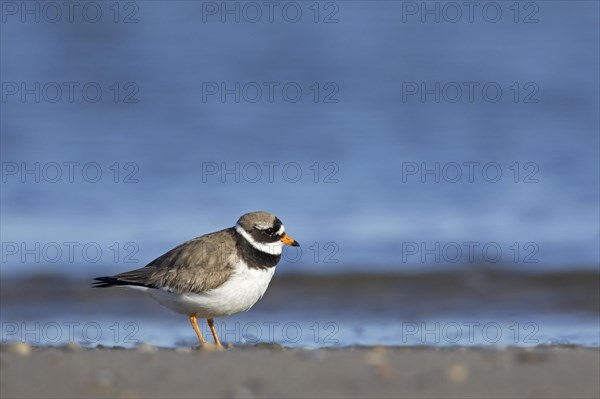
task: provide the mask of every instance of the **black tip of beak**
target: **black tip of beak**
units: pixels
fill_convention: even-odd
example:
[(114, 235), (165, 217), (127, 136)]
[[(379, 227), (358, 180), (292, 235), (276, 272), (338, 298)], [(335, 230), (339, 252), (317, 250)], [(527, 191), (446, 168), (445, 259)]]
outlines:
[(295, 240), (294, 241), (291, 245), (291, 246), (298, 247), (301, 245)]

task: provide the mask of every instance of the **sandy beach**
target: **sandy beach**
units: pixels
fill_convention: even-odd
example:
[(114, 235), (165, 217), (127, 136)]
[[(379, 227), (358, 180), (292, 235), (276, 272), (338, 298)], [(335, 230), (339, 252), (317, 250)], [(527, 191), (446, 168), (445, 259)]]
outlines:
[(308, 350), (273, 347), (246, 347), (229, 349), (222, 352), (193, 350), (189, 348), (159, 349), (145, 345), (131, 350), (112, 348), (84, 349), (73, 345), (61, 348), (35, 348), (19, 343), (2, 345), (0, 360), (1, 385), (0, 394), (1, 398), (82, 397), (158, 398), (201, 397), (232, 398), (287, 397), (414, 397), (421, 398), (444, 397), (497, 398), (599, 398), (600, 353), (598, 349), (562, 346), (521, 349), (511, 348), (499, 350), (472, 348), (443, 349), (427, 347), (372, 347)]
[[(223, 352), (195, 350), (196, 336), (183, 316), (172, 314), (147, 298), (127, 290), (92, 290), (87, 281), (38, 277), (24, 280), (1, 280), (0, 296), (4, 344), (0, 344), (0, 398), (172, 398), (195, 397), (226, 398), (319, 398), (324, 397), (401, 398), (600, 398), (600, 349), (596, 346), (598, 305), (597, 274), (557, 274), (535, 275), (502, 273), (478, 269), (473, 273), (439, 273), (410, 276), (280, 276), (264, 298), (251, 312), (218, 320), (221, 337), (230, 347)], [(234, 327), (267, 322), (283, 322), (296, 321), (308, 338), (291, 344), (275, 333), (271, 339), (264, 333), (258, 346), (243, 341)], [(471, 334), (463, 328), (463, 340), (457, 344), (435, 326), (468, 322), (501, 323), (505, 345), (480, 338), (481, 329)], [(319, 344), (312, 337), (315, 320), (336, 322), (338, 344), (328, 346), (323, 339), (329, 331), (322, 330)], [(419, 334), (408, 335), (396, 326), (415, 320), (426, 320)], [(90, 339), (96, 330), (82, 328), (95, 322), (104, 338), (101, 342)], [(134, 341), (124, 339), (131, 330), (122, 328), (128, 322), (137, 327)], [(535, 334), (524, 327), (529, 320), (540, 328)], [(359, 346), (351, 342), (369, 342), (371, 335), (381, 342)], [(514, 337), (513, 323), (520, 320), (520, 336)], [(67, 330), (68, 323), (77, 323), (72, 336)], [(114, 338), (115, 325), (120, 326), (119, 339)], [(440, 339), (430, 339), (436, 330)], [(576, 345), (584, 341), (591, 342), (588, 346)]]

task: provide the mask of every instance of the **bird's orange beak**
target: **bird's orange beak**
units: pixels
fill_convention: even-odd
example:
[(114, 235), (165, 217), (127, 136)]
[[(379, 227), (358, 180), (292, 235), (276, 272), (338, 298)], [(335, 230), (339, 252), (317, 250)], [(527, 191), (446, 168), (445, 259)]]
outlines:
[(297, 246), (299, 246), (299, 244), (297, 241), (290, 237), (286, 234), (284, 234), (284, 236), (279, 240), (286, 245)]

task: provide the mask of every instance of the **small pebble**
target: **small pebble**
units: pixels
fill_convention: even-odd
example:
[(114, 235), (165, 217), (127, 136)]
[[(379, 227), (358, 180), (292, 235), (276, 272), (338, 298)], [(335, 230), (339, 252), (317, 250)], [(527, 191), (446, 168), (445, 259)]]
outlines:
[(365, 358), (365, 363), (371, 367), (375, 372), (375, 374), (379, 380), (386, 380), (390, 378), (393, 374), (393, 370), (388, 361), (387, 356), (387, 349), (384, 347), (379, 345), (373, 347), (370, 351), (366, 353)]
[(449, 381), (458, 384), (465, 382), (469, 377), (469, 370), (467, 366), (461, 363), (454, 363), (447, 371), (447, 377)]
[(217, 345), (213, 343), (205, 342), (205, 343), (195, 348), (199, 351), (204, 352), (210, 352), (223, 350), (223, 349), (218, 347)]
[(32, 353), (32, 347), (28, 343), (22, 342), (14, 342), (9, 345), (8, 348), (10, 352), (18, 355), (23, 357), (28, 356)]
[(190, 353), (192, 352), (192, 348), (188, 347), (179, 347), (175, 349), (175, 352), (182, 353)]
[(70, 342), (65, 345), (61, 348), (66, 352), (76, 352), (82, 349), (81, 345), (79, 343), (75, 342)]
[(154, 353), (158, 351), (158, 350), (155, 346), (145, 343), (139, 344), (136, 348), (137, 351), (145, 353)]

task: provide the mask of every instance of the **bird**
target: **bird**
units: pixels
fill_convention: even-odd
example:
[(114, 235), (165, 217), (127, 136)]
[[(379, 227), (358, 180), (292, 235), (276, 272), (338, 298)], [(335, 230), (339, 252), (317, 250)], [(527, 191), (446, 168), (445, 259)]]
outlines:
[(115, 275), (95, 278), (92, 287), (99, 288), (119, 286), (145, 292), (161, 304), (176, 313), (187, 315), (202, 347), (206, 342), (198, 326), (197, 318), (206, 319), (216, 345), (219, 349), (223, 348), (214, 326), (214, 318), (227, 316), (249, 310), (264, 294), (275, 272), (276, 267), (281, 257), (284, 245), (299, 246), (298, 242), (286, 234), (285, 227), (279, 218), (267, 212), (256, 211), (244, 214), (238, 220), (235, 226), (194, 238), (179, 245), (152, 261), (144, 267)]

